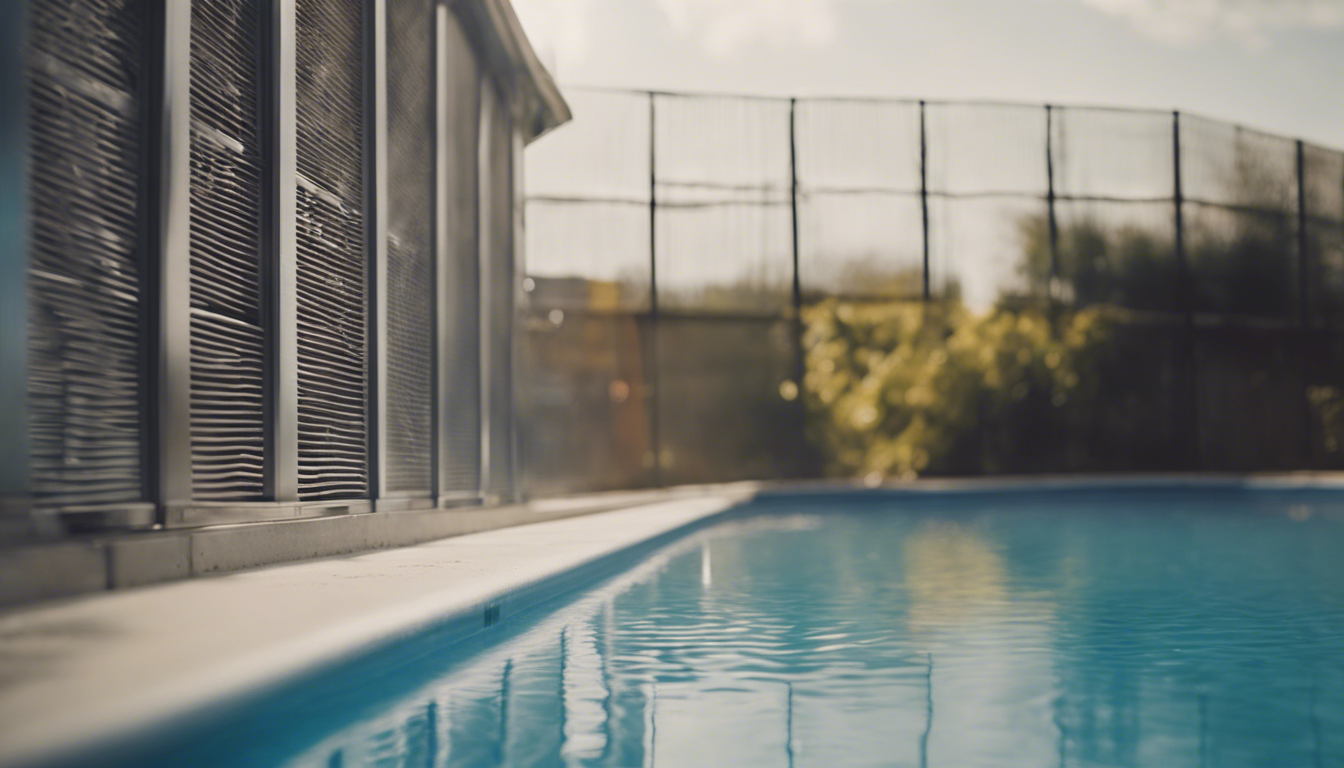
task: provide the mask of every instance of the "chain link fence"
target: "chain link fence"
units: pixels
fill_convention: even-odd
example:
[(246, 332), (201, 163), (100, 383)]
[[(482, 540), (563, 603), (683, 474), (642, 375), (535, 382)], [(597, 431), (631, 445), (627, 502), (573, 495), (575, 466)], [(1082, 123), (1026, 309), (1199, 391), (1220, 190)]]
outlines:
[(1283, 470), (1344, 467), (1344, 153), (1185, 114), (1103, 108), (853, 99), (794, 99), (570, 90), (574, 121), (528, 151), (521, 441), (530, 491), (537, 494), (757, 478), (1030, 472)]

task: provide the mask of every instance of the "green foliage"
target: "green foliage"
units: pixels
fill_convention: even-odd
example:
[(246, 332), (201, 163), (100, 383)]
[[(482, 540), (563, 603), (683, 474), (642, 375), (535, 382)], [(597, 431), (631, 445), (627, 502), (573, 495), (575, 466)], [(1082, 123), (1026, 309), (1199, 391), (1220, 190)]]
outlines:
[(998, 308), (979, 316), (954, 301), (926, 305), (918, 302), (857, 303), (828, 300), (806, 309), (807, 391), (813, 443), (820, 446), (832, 473), (901, 476), (1042, 470), (1059, 465), (1069, 426), (1085, 419), (1097, 400), (1109, 328), (1099, 309), (1073, 313), (1056, 329), (1042, 311)]

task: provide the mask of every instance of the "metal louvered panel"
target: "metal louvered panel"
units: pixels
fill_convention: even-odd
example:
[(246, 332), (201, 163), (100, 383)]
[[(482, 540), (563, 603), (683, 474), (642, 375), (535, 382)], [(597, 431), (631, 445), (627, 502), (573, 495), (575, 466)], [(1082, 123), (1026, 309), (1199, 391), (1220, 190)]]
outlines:
[(142, 501), (141, 303), (137, 193), (140, 182), (142, 4), (131, 0), (44, 0), (30, 4), (29, 37), (32, 258), (30, 270), (30, 353), (31, 463), (34, 494), (40, 504), (69, 505)]
[(363, 3), (353, 0), (296, 0), (297, 151), (298, 182), (297, 221), (299, 496), (304, 500), (359, 498), (368, 494), (367, 399), (367, 280), (363, 210)]
[(439, 404), (442, 416), (440, 492), (447, 494), (474, 495), (480, 491), (480, 449), (481, 445), (479, 257), (477, 230), (481, 70), (462, 28), (448, 8), (441, 6), (439, 117), (443, 139), (441, 196), (443, 251), (439, 263), (441, 334), (437, 344), (443, 358)]
[(433, 489), (434, 284), (433, 279), (434, 142), (432, 61), (433, 57), (434, 7), (431, 0), (388, 0), (388, 194), (386, 352), (386, 491), (430, 494)]
[(260, 31), (258, 4), (252, 0), (219, 0), (192, 4), (191, 155), (191, 428), (193, 497), (205, 500), (256, 500), (262, 498), (265, 444), (263, 395), (264, 333), (261, 323), (260, 243), (262, 166), (258, 128), (258, 50)]

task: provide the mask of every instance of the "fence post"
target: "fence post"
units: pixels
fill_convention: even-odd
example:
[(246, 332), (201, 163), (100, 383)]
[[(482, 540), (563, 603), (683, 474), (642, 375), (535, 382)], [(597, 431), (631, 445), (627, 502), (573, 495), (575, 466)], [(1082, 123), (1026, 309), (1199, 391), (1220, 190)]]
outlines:
[(659, 303), (657, 273), (657, 242), (656, 111), (657, 94), (650, 91), (648, 108), (649, 130), (648, 138), (649, 150), (649, 276), (650, 280), (649, 373), (647, 407), (649, 411), (650, 437), (650, 448), (653, 458), (651, 469), (653, 486), (663, 485), (660, 417), (659, 334)]
[(1178, 305), (1182, 313), (1185, 328), (1184, 353), (1187, 391), (1184, 397), (1188, 421), (1185, 438), (1188, 442), (1187, 453), (1188, 469), (1202, 469), (1199, 420), (1198, 365), (1196, 357), (1196, 331), (1194, 313), (1193, 285), (1185, 247), (1183, 207), (1184, 201), (1181, 155), (1180, 111), (1173, 111), (1174, 225), (1174, 248), (1178, 271)]
[(791, 98), (789, 104), (789, 138), (791, 235), (792, 275), (792, 308), (794, 352), (795, 413), (798, 419), (796, 457), (799, 461), (800, 474), (809, 474), (813, 468), (807, 458), (809, 453), (806, 449), (806, 404), (804, 396), (804, 382), (806, 374), (806, 352), (803, 335), (805, 331), (802, 316), (803, 301), (800, 268), (800, 228), (798, 203), (799, 181), (797, 158), (797, 98)]
[(1050, 259), (1047, 286), (1048, 298), (1052, 315), (1055, 311), (1059, 290), (1058, 228), (1057, 224), (1053, 142), (1053, 127), (1054, 109), (1048, 103), (1045, 107), (1046, 115), (1046, 155), (1049, 255)]
[(1295, 142), (1296, 152), (1297, 215), (1296, 230), (1298, 250), (1298, 318), (1300, 328), (1308, 327), (1309, 303), (1309, 262), (1307, 228), (1307, 215), (1305, 152), (1304, 142), (1300, 139)]
[(1311, 405), (1308, 398), (1311, 340), (1309, 336), (1309, 246), (1307, 228), (1308, 206), (1306, 191), (1305, 143), (1300, 139), (1295, 142), (1296, 156), (1296, 188), (1297, 198), (1296, 215), (1298, 300), (1298, 339), (1302, 390), (1300, 394), (1299, 402), (1302, 431), (1301, 449), (1302, 453), (1298, 468), (1304, 468), (1311, 465), (1314, 441), (1312, 433)]
[(926, 102), (922, 99), (919, 103), (920, 152), (920, 193), (922, 213), (922, 298), (926, 302), (931, 298), (930, 272), (930, 237), (928, 195)]

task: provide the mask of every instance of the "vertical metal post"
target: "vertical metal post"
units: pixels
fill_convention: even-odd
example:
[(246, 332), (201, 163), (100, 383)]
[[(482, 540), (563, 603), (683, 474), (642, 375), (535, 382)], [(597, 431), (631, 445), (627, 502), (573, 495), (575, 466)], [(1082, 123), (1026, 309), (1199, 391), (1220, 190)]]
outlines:
[(1306, 177), (1305, 146), (1300, 138), (1296, 143), (1296, 204), (1298, 330), (1299, 359), (1302, 385), (1298, 403), (1300, 412), (1302, 434), (1301, 447), (1302, 453), (1297, 468), (1305, 468), (1310, 465), (1314, 449), (1312, 409), (1307, 393), (1310, 382), (1310, 359), (1311, 347), (1308, 329), (1310, 322), (1309, 271), (1310, 264), (1309, 241), (1307, 229), (1308, 219), (1308, 207)]
[(928, 191), (926, 103), (923, 99), (919, 103), (920, 152), (920, 192), (922, 215), (922, 297), (925, 302), (929, 301), (931, 296), (930, 249), (930, 237)]
[(522, 131), (515, 121), (511, 130), (512, 143), (510, 155), (512, 224), (510, 286), (509, 294), (510, 306), (510, 324), (507, 334), (510, 346), (509, 397), (510, 407), (509, 430), (510, 486), (511, 500), (518, 501), (523, 498), (522, 469), (519, 433), (520, 411), (520, 399), (518, 395), (518, 374), (521, 369), (519, 331), (522, 326), (520, 311), (522, 306), (521, 293), (522, 281), (526, 273), (524, 141)]
[(1187, 390), (1179, 400), (1183, 400), (1187, 411), (1186, 436), (1189, 468), (1198, 469), (1202, 467), (1200, 436), (1199, 401), (1199, 386), (1196, 329), (1194, 310), (1193, 282), (1185, 246), (1183, 177), (1182, 179), (1180, 111), (1174, 110), (1172, 127), (1173, 145), (1173, 157), (1174, 247), (1178, 273), (1178, 304), (1183, 315), (1185, 333), (1184, 348), (1186, 383)]
[(648, 400), (650, 423), (650, 440), (653, 459), (651, 468), (653, 486), (663, 485), (662, 470), (661, 422), (660, 406), (659, 325), (659, 301), (657, 273), (657, 233), (656, 110), (657, 94), (650, 92), (649, 97), (649, 272), (650, 279), (649, 384), (650, 396)]
[(369, 490), (377, 511), (377, 500), (384, 496), (387, 464), (387, 403), (385, 377), (388, 369), (387, 332), (387, 108), (386, 0), (367, 0), (368, 15), (365, 28), (365, 153), (366, 223), (370, 305), (369, 352), (368, 390), (369, 402)]
[(478, 260), (479, 279), (478, 324), (480, 344), (479, 348), (480, 486), (483, 498), (488, 498), (494, 482), (492, 460), (492, 434), (494, 426), (491, 414), (493, 382), (492, 360), (493, 346), (495, 342), (491, 320), (491, 309), (493, 294), (491, 263), (495, 251), (492, 202), (495, 179), (491, 169), (494, 111), (499, 108), (493, 85), (488, 74), (483, 74), (481, 80), (477, 167)]
[(1305, 329), (1309, 324), (1309, 277), (1310, 259), (1307, 227), (1308, 217), (1308, 205), (1306, 187), (1306, 177), (1305, 148), (1303, 140), (1296, 140), (1296, 184), (1297, 204), (1296, 209), (1297, 219), (1296, 224), (1298, 268), (1297, 272), (1298, 292), (1298, 319), (1300, 328)]
[[(797, 147), (797, 98), (791, 98), (789, 104), (789, 154), (791, 186), (790, 191), (792, 275), (792, 312), (794, 355), (795, 413), (798, 420), (797, 429), (797, 458), (802, 462), (806, 456), (806, 407), (803, 395), (806, 370), (806, 352), (803, 335), (805, 330), (802, 315), (803, 304), (800, 265), (799, 177)], [(797, 470), (812, 470), (811, 466), (798, 466)]]
[(265, 163), (270, 183), (263, 186), (263, 308), (266, 314), (262, 322), (267, 342), (266, 401), (267, 453), (265, 467), (265, 497), (280, 502), (298, 501), (297, 242), (296, 56), (294, 43), (296, 32), (295, 0), (272, 0), (263, 47), (263, 73), (267, 86), (261, 113), (263, 122)]
[(1049, 242), (1049, 274), (1047, 282), (1048, 297), (1052, 311), (1055, 309), (1059, 292), (1059, 262), (1055, 180), (1053, 136), (1054, 130), (1054, 109), (1048, 103), (1045, 107), (1046, 115), (1046, 157), (1047, 179), (1048, 230)]
[(189, 505), (192, 494), (191, 462), (190, 259), (190, 158), (191, 4), (166, 0), (163, 7), (161, 108), (157, 127), (159, 152), (157, 216), (158, 293), (157, 406), (157, 502), (164, 519), (175, 517), (175, 512)]
[(0, 3), (0, 101), (9, 106), (0, 117), (0, 243), (4, 244), (0, 249), (0, 402), (5, 404), (0, 410), (0, 533), (12, 527), (18, 536), (26, 532), (30, 483), (27, 390), (28, 273), (29, 247), (26, 170), (27, 94), (25, 39), (27, 28), (27, 1)]
[(445, 267), (451, 255), (452, 242), (447, 224), (450, 213), (449, 153), (452, 145), (448, 114), (450, 97), (448, 67), (449, 7), (443, 3), (434, 3), (433, 68), (434, 172), (432, 235), (434, 254), (432, 261), (434, 322), (432, 349), (433, 372), (431, 417), (433, 424), (432, 458), (433, 496), (437, 504), (446, 487), (446, 465), (451, 449), (443, 404), (451, 392), (449, 373), (450, 355), (444, 353), (442, 347), (449, 338), (452, 319), (450, 308), (450, 295), (445, 282), (451, 271)]

